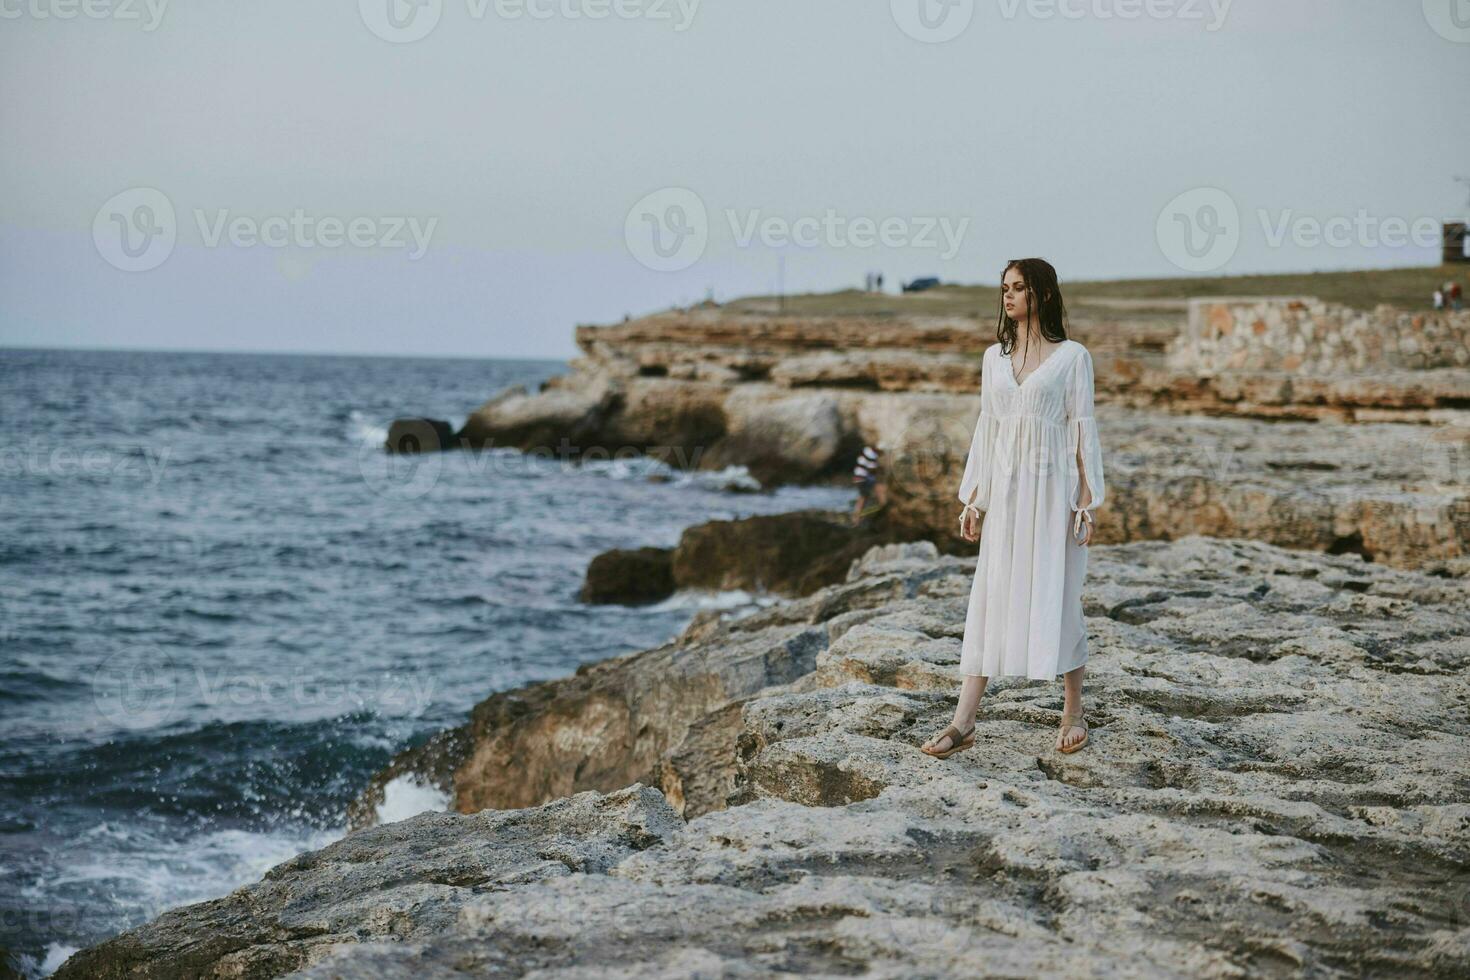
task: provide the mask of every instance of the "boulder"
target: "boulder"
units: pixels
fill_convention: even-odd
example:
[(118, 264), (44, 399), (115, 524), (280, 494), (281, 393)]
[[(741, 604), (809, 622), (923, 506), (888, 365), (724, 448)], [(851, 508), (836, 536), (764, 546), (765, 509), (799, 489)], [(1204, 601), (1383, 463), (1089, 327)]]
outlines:
[(453, 428), (447, 421), (425, 418), (399, 418), (391, 423), (384, 447), (391, 453), (409, 453), (434, 452), (455, 448), (456, 442)]
[(546, 451), (559, 455), (577, 456), (600, 437), (606, 413), (616, 400), (616, 389), (607, 377), (593, 374), (576, 387), (549, 384), (533, 395), (520, 384), (503, 390), (470, 415), (458, 436), (471, 448), (502, 447)]
[(745, 385), (734, 388), (724, 402), (726, 434), (711, 445), (700, 465), (713, 469), (734, 465), (745, 465), (762, 485), (775, 482), (811, 482), (850, 469), (851, 460), (861, 448), (861, 437), (847, 428), (836, 397), (826, 393), (792, 394), (772, 385)]
[(811, 509), (793, 512), (708, 522), (685, 529), (672, 555), (672, 574), (677, 589), (737, 590), (801, 597), (844, 578), (852, 562), (875, 545), (892, 539), (880, 524), (854, 529), (846, 512)]
[(597, 555), (589, 564), (586, 579), (579, 595), (580, 601), (592, 603), (644, 603), (658, 601), (671, 595), (675, 588), (671, 564), (672, 550), (664, 548), (645, 547), (637, 549), (617, 549)]

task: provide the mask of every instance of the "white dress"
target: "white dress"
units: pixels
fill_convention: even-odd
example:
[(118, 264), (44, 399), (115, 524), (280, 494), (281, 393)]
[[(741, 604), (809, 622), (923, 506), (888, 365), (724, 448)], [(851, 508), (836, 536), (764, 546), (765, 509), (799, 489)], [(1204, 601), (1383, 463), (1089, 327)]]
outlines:
[(1087, 662), (1088, 645), (1080, 598), (1088, 551), (1071, 537), (1071, 521), (1079, 499), (1078, 447), (1091, 496), (1088, 511), (1104, 503), (1104, 473), (1093, 405), (1093, 365), (1089, 350), (1071, 338), (1062, 342), (1018, 386), (1011, 361), (996, 343), (985, 351), (982, 368), (981, 405), (958, 497), (985, 512), (980, 547), (963, 636), (960, 668), (961, 674), (1050, 680)]

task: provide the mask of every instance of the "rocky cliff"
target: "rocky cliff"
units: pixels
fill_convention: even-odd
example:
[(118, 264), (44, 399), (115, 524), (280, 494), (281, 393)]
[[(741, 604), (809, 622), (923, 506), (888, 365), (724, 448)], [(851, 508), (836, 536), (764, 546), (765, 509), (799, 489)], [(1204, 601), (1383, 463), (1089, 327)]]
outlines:
[[(968, 974), (1232, 977), (1279, 974), (1459, 977), (1470, 971), (1470, 659), (1468, 580), (1254, 542), (1194, 537), (1093, 547), (1085, 603), (1091, 646), (1087, 695), (1092, 743), (1072, 756), (1051, 749), (1062, 696), (1054, 682), (998, 681), (983, 699), (975, 748), (939, 761), (917, 747), (950, 717), (972, 559), (945, 556), (927, 542), (876, 547), (839, 583), (744, 618), (703, 616), (670, 646), (603, 664), (503, 704), (507, 725), (539, 724), (547, 756), (595, 757), (599, 735), (571, 719), (612, 719), (605, 740), (649, 761), (650, 778), (609, 792), (586, 791), (535, 806), (422, 816), (366, 830), (274, 868), (263, 880), (216, 901), (183, 908), (71, 958), (59, 978), (305, 977), (327, 978), (767, 976), (776, 973), (902, 977)], [(652, 686), (637, 718), (607, 696), (620, 674)], [(524, 769), (487, 751), (483, 760), (510, 794)], [(676, 709), (690, 720), (681, 739), (642, 721)]]
[[(1470, 556), (1470, 313), (1415, 318), (1383, 307), (1371, 315), (1316, 301), (1259, 299), (1157, 303), (1128, 317), (1105, 309), (1074, 317), (1071, 331), (1095, 356), (1099, 421), (1112, 488), (1098, 540), (1119, 542), (1197, 534), (1250, 537), (1294, 548), (1349, 552), (1404, 567)], [(504, 445), (576, 455), (646, 452), (686, 469), (746, 465), (762, 484), (847, 480), (855, 453), (867, 443), (886, 450), (892, 505), (881, 515), (882, 532), (895, 538), (932, 540), (945, 552), (964, 554), (968, 547), (957, 534), (955, 493), (979, 407), (980, 355), (994, 339), (992, 326), (973, 317), (905, 315), (800, 316), (740, 309), (708, 308), (665, 313), (611, 326), (577, 328), (582, 357), (541, 391), (505, 390), (472, 415), (461, 434), (469, 446)], [(1276, 362), (1262, 360), (1275, 343), (1283, 347)]]

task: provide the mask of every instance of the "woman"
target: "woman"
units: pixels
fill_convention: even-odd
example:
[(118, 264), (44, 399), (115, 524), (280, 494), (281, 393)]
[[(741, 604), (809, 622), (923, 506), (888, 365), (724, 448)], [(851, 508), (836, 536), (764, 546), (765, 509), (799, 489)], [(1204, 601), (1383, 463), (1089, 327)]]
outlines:
[(959, 491), (961, 534), (969, 542), (979, 538), (979, 511), (986, 511), (985, 528), (969, 602), (960, 663), (963, 682), (952, 724), (925, 742), (923, 750), (942, 759), (974, 744), (974, 717), (990, 677), (1018, 676), (1048, 680), (1064, 676), (1064, 707), (1055, 747), (1068, 754), (1087, 744), (1087, 727), (1082, 708), (1082, 677), (1089, 650), (1080, 599), (1092, 529), (1091, 510), (1104, 502), (1104, 484), (1100, 445), (1093, 410), (1093, 365), (1089, 350), (1065, 336), (1065, 310), (1054, 267), (1040, 258), (1011, 260), (1003, 274), (997, 343), (987, 348), (982, 362), (981, 407)]

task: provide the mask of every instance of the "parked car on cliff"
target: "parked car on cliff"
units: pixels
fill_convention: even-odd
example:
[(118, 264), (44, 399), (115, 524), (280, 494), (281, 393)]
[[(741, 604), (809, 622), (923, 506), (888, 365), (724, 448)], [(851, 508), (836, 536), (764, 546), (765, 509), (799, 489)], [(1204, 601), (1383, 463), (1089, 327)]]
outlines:
[(901, 286), (904, 293), (919, 292), (934, 288), (940, 285), (940, 280), (936, 277), (925, 277), (915, 279)]

